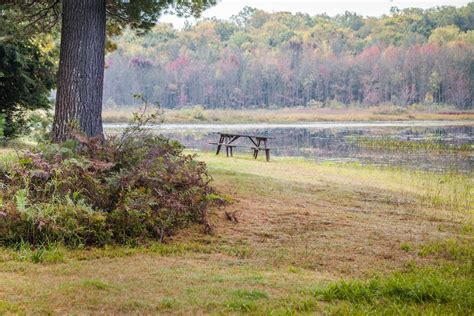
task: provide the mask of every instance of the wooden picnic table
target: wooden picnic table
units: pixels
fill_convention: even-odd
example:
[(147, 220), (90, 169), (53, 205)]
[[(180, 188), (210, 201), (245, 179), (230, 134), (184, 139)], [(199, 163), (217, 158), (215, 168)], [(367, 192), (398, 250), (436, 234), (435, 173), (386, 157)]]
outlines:
[[(219, 141), (216, 143), (209, 143), (217, 146), (216, 156), (218, 155), (223, 145), (226, 149), (226, 153), (227, 157), (233, 156), (233, 149), (236, 147), (246, 147), (252, 149), (254, 158), (257, 159), (260, 150), (265, 150), (266, 161), (270, 161), (270, 149), (267, 145), (267, 140), (275, 138), (261, 135), (249, 135), (245, 134), (225, 133), (219, 132), (214, 134), (220, 135)], [(243, 146), (237, 145), (233, 142), (241, 138), (246, 138), (250, 140), (252, 144), (251, 146)]]

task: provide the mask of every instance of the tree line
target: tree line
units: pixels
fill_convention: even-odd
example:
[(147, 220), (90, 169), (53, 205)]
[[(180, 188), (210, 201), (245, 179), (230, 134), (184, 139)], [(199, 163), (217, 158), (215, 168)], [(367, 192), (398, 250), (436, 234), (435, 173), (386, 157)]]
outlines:
[(454, 105), (461, 109), (472, 109), (474, 96), (474, 2), (460, 8), (446, 6), (429, 9), (392, 9), (389, 15), (378, 17), (365, 17), (349, 12), (336, 16), (280, 13), (270, 13), (247, 7), (229, 20), (205, 19), (193, 25), (188, 24), (180, 31), (167, 24), (158, 24), (142, 37), (128, 29), (114, 40), (115, 50), (106, 57), (104, 100), (105, 105), (130, 105), (134, 103), (132, 94), (141, 93), (147, 100), (160, 102), (164, 107), (174, 108), (199, 104), (209, 108), (241, 108), (291, 106), (326, 106), (331, 103), (342, 104), (374, 105), (388, 103), (404, 106), (416, 103), (440, 103)]

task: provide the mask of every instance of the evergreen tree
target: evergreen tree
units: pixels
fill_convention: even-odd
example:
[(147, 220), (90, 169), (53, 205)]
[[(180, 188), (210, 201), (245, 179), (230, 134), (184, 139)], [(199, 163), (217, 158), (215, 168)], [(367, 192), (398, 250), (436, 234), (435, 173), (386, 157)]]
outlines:
[(142, 32), (148, 30), (157, 20), (163, 12), (174, 12), (180, 15), (198, 15), (206, 8), (215, 3), (215, 0), (67, 0), (33, 0), (31, 1), (0, 1), (0, 4), (9, 4), (11, 8), (18, 10), (25, 20), (29, 20), (33, 27), (48, 30), (61, 20), (61, 40), (58, 85), (53, 131), (53, 141), (60, 142), (68, 138), (73, 128), (77, 127), (88, 136), (102, 136), (103, 132), (101, 119), (104, 70), (104, 58), (106, 43), (106, 30), (111, 34), (118, 34), (127, 25)]

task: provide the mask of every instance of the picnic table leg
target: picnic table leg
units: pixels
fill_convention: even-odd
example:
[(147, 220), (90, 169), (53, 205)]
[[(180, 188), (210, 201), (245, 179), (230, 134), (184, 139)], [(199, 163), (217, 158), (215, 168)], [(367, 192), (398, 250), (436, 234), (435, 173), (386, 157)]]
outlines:
[(261, 140), (259, 139), (257, 139), (257, 145), (255, 150), (254, 151), (254, 158), (257, 159), (260, 148), (260, 146)]
[(267, 163), (270, 159), (270, 150), (271, 149), (267, 148), (267, 142), (265, 138), (264, 143), (265, 152), (266, 158)]
[(224, 138), (225, 137), (221, 135), (219, 141), (218, 146), (217, 144), (217, 148), (216, 155), (218, 155), (220, 151), (222, 146), (221, 144), (223, 143)]
[(230, 147), (230, 154), (232, 158), (233, 156), (233, 147)]

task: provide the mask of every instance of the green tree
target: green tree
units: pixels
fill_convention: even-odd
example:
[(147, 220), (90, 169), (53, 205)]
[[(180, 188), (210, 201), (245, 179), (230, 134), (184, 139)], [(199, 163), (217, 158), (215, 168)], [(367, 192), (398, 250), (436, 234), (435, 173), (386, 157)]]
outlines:
[(119, 34), (123, 28), (128, 25), (140, 31), (147, 31), (164, 12), (173, 12), (179, 15), (193, 15), (197, 16), (206, 8), (214, 4), (216, 0), (62, 0), (51, 0), (11, 1), (5, 0), (0, 2), (9, 4), (13, 8), (21, 12), (22, 16), (33, 25), (47, 30), (53, 26), (61, 19), (61, 39), (58, 87), (53, 128), (53, 141), (58, 142), (66, 140), (70, 135), (73, 127), (78, 126), (80, 130), (89, 136), (102, 136), (103, 132), (101, 115), (102, 107), (102, 96), (105, 62), (104, 57), (106, 45), (106, 30), (111, 34)]
[(3, 134), (7, 137), (13, 137), (22, 131), (26, 125), (24, 112), (30, 110), (50, 108), (50, 103), (48, 97), (51, 90), (54, 86), (55, 81), (54, 78), (55, 68), (52, 61), (53, 55), (42, 49), (42, 42), (37, 39), (24, 37), (13, 24), (7, 23), (6, 17), (8, 13), (4, 12), (0, 19), (0, 114), (3, 118), (4, 122)]
[(458, 27), (454, 25), (448, 25), (450, 26), (440, 27), (434, 30), (429, 38), (429, 43), (434, 43), (440, 46), (446, 45), (448, 43), (454, 41), (459, 40), (461, 35), (460, 31)]

